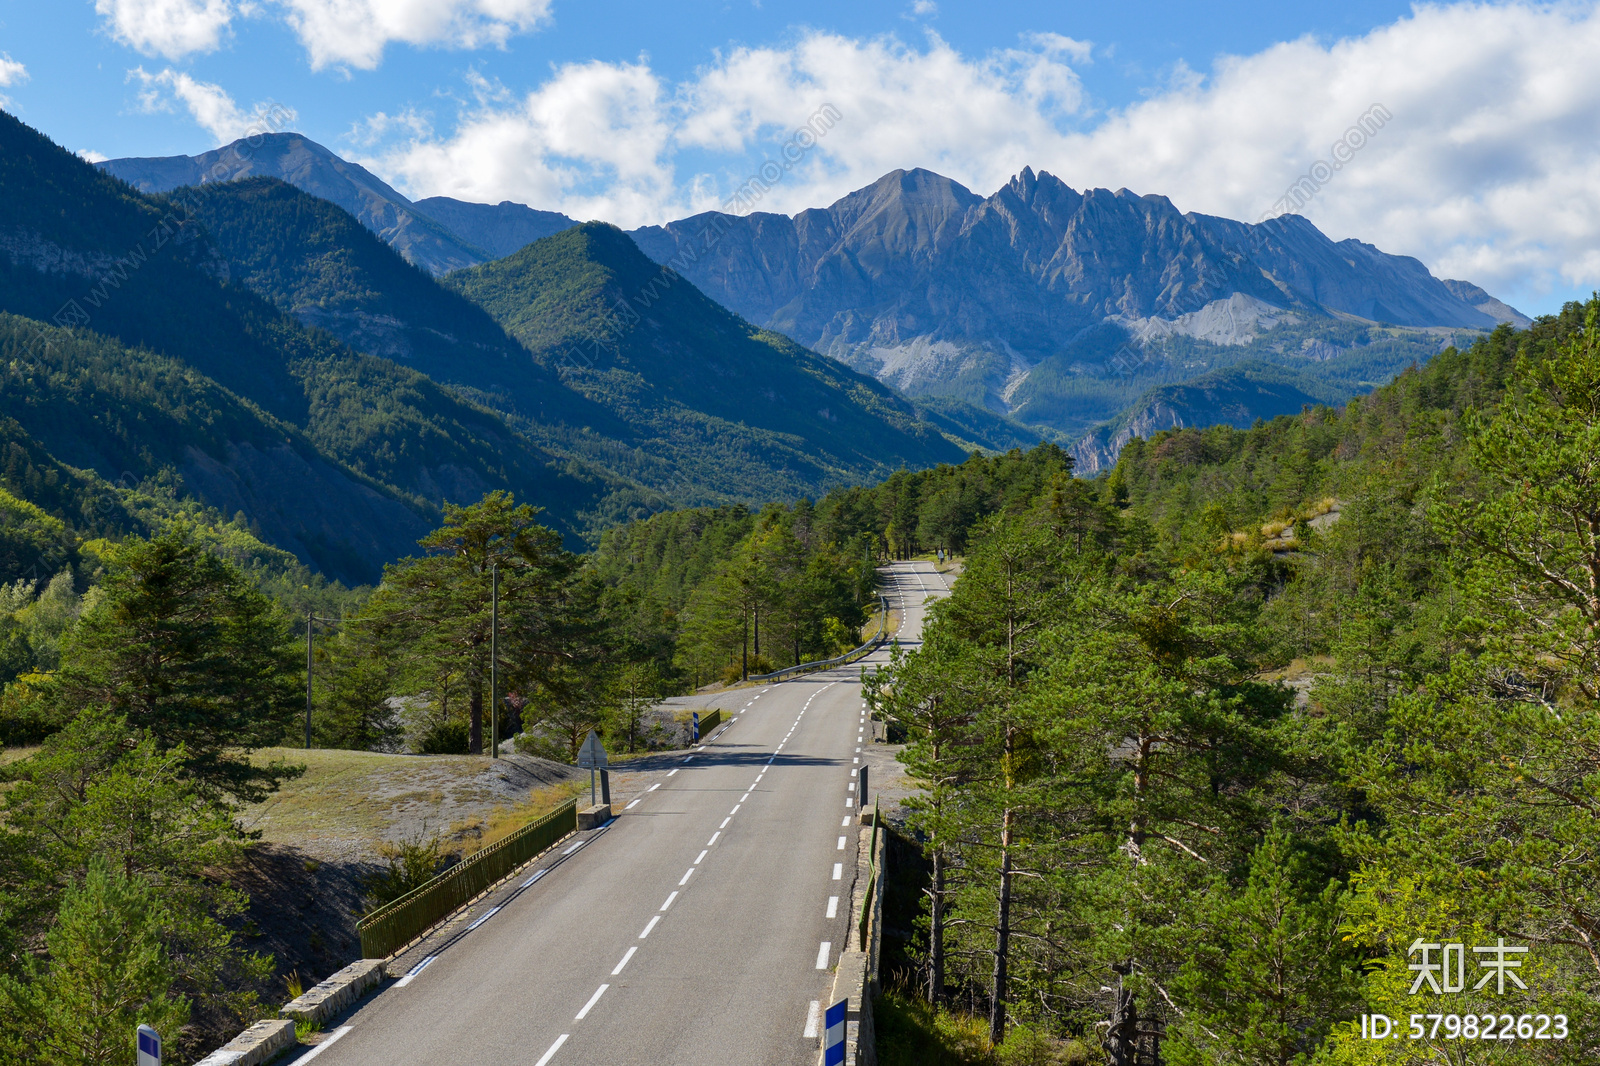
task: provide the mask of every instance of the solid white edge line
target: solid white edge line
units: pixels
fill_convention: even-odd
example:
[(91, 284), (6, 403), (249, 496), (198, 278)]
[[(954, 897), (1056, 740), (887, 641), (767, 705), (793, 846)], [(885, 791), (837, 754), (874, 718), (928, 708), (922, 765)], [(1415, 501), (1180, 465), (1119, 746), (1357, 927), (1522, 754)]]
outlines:
[(587, 841), (579, 841), (563, 851), (562, 855), (570, 855), (584, 845)]
[(805, 1027), (803, 1034), (804, 1038), (813, 1039), (817, 1037), (820, 1018), (820, 1001), (810, 1001)]
[(824, 970), (828, 968), (831, 951), (831, 942), (823, 941), (820, 945), (815, 969)]
[(680, 881), (679, 884), (680, 887), (684, 886), (690, 878), (695, 869), (695, 868), (691, 866)]
[(619, 975), (637, 951), (637, 945), (630, 946), (620, 961), (611, 973), (614, 976)]
[(583, 1020), (589, 1012), (599, 1000), (605, 991), (609, 988), (609, 984), (601, 984), (594, 994), (576, 1016), (574, 1020)]
[(540, 869), (534, 873), (531, 877), (519, 887), (526, 888), (535, 883), (547, 873), (547, 869)]
[(639, 799), (635, 799), (625, 806), (624, 810), (632, 809), (635, 806), (642, 801)]
[(499, 905), (492, 908), (477, 919), (468, 927), (466, 931), (471, 931), (476, 929), (501, 909)]
[(347, 1024), (333, 1031), (327, 1039), (318, 1044), (308, 1053), (296, 1061), (300, 1063), (309, 1062), (348, 1033), (353, 1027)]
[(668, 909), (679, 893), (674, 889), (669, 895), (659, 910), (663, 912)]
[(652, 917), (637, 939), (643, 939), (647, 938), (649, 934), (660, 920), (660, 915)]
[(568, 1039), (570, 1034), (561, 1034), (540, 1059), (533, 1066), (547, 1066), (547, 1065), (559, 1049)]
[(660, 787), (660, 782), (654, 784), (648, 789), (645, 791), (649, 792), (654, 791)]
[(393, 987), (398, 988), (406, 986), (438, 957), (434, 955), (430, 955), (421, 961), (397, 981)]
[(665, 776), (670, 777), (674, 775), (680, 770), (681, 768), (676, 768), (672, 771), (671, 771)]
[(838, 896), (830, 896), (828, 902), (825, 918), (832, 919), (837, 918), (837, 909), (839, 898)]

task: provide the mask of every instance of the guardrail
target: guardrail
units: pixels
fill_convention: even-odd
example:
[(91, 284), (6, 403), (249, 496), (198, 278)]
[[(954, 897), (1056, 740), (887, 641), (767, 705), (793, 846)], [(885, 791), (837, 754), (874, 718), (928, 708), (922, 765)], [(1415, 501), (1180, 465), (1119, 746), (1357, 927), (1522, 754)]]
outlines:
[(876, 923), (872, 921), (878, 874), (878, 865), (877, 861), (881, 818), (879, 805), (875, 800), (869, 856), (868, 878), (858, 923), (860, 944), (859, 949), (867, 952), (869, 948), (870, 936), (875, 930)]
[(532, 822), (395, 900), (375, 910), (357, 923), (364, 959), (383, 959), (393, 954), (529, 860), (575, 830), (577, 801), (572, 800), (539, 820)]
[(880, 595), (881, 611), (878, 630), (869, 640), (851, 651), (840, 656), (829, 659), (798, 664), (765, 674), (748, 676), (750, 681), (781, 680), (789, 676), (839, 665), (846, 665), (859, 659), (878, 647), (886, 637), (888, 613), (888, 607), (886, 599)]
[(720, 723), (722, 713), (721, 709), (714, 709), (701, 712), (699, 722), (699, 731), (702, 739), (706, 738), (710, 731), (714, 730)]

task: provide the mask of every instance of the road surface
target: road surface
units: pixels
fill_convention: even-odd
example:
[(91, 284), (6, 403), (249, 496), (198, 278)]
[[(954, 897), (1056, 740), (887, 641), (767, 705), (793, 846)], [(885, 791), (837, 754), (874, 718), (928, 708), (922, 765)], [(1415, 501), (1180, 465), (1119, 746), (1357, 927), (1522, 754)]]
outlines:
[[(363, 1004), (294, 1062), (322, 1059), (318, 1066), (394, 1066), (465, 1063), (481, 1066), (688, 1066), (699, 1063), (774, 1066), (811, 1066), (818, 1060), (817, 1014), (828, 998), (845, 931), (856, 856), (858, 801), (855, 771), (872, 736), (860, 692), (859, 664), (755, 689), (734, 690), (720, 701), (735, 717), (703, 750), (643, 777), (637, 795), (613, 795), (621, 814), (605, 829), (571, 839), (524, 869), (517, 884), (480, 904), (455, 933), (417, 951), (412, 971)], [(898, 617), (901, 646), (917, 643), (925, 598), (947, 594), (948, 584), (927, 561), (890, 566), (886, 594)], [(867, 660), (868, 669), (888, 658), (882, 649)]]

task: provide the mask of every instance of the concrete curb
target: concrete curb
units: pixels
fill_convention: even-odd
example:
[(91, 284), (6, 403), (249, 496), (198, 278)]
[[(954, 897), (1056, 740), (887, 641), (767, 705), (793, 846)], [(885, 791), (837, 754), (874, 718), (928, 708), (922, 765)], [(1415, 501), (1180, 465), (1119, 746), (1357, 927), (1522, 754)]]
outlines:
[(577, 811), (577, 833), (596, 829), (605, 824), (612, 816), (610, 803), (602, 803), (591, 807), (581, 808)]
[(877, 874), (873, 905), (868, 916), (868, 948), (860, 951), (860, 915), (873, 862), (871, 828), (862, 828), (858, 839), (858, 863), (851, 898), (851, 911), (845, 946), (837, 965), (830, 1003), (847, 1000), (845, 1063), (849, 1066), (876, 1066), (877, 1061), (872, 1001), (878, 991), (879, 942), (881, 937), (881, 910), (887, 833), (880, 830), (878, 835)]
[(272, 1019), (256, 1022), (235, 1038), (200, 1061), (196, 1066), (259, 1066), (296, 1043), (295, 1021), (288, 1019)]
[(364, 959), (348, 965), (281, 1008), (280, 1013), (285, 1018), (319, 1024), (324, 1023), (381, 981), (383, 977), (383, 959)]

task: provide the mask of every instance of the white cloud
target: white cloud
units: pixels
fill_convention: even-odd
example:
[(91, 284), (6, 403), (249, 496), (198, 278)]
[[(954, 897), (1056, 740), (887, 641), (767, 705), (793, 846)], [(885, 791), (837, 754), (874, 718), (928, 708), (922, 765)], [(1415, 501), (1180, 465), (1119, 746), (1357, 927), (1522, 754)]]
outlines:
[[(0, 88), (8, 88), (27, 80), (29, 75), (24, 65), (14, 60), (6, 53), (0, 51)], [(4, 95), (0, 93), (0, 107), (10, 107), (10, 99)]]
[(331, 66), (371, 70), (379, 66), (385, 48), (392, 43), (468, 49), (503, 46), (514, 34), (528, 32), (548, 20), (552, 0), (94, 0), (108, 32), (119, 41), (142, 52), (172, 59), (215, 50), (223, 43), (236, 19), (249, 16), (280, 17), (297, 34), (315, 70)]
[(246, 112), (238, 106), (230, 95), (217, 84), (197, 81), (188, 74), (167, 69), (153, 75), (137, 68), (129, 72), (128, 80), (139, 81), (141, 106), (146, 112), (171, 111), (174, 103), (182, 104), (197, 124), (208, 131), (219, 144), (225, 144), (245, 136), (265, 132), (281, 132), (289, 128), (298, 116), (293, 109), (269, 101), (258, 104), (252, 111)]
[(92, 149), (79, 149), (75, 154), (87, 162), (93, 164), (105, 161), (111, 157)]
[(762, 209), (792, 211), (829, 202), (895, 168), (928, 167), (988, 194), (1026, 165), (1053, 172), (1072, 185), (1166, 194), (1181, 208), (1255, 221), (1375, 103), (1394, 115), (1300, 210), (1334, 238), (1356, 237), (1423, 260), (1440, 276), (1467, 277), (1502, 295), (1600, 285), (1600, 35), (1597, 5), (1515, 3), (1419, 5), (1408, 16), (1364, 35), (1330, 42), (1304, 37), (1249, 56), (1221, 58), (1207, 74), (1179, 65), (1145, 100), (1118, 111), (1098, 112), (1088, 102), (1074, 67), (1090, 61), (1090, 45), (1054, 35), (1031, 35), (1012, 49), (967, 56), (931, 34), (921, 46), (811, 32), (781, 46), (732, 49), (677, 85), (663, 82), (646, 63), (566, 65), (518, 100), (481, 93), (440, 131), (408, 132), (371, 159), (417, 195), (442, 193), (491, 202), (507, 198), (627, 225), (661, 221), (718, 204), (825, 101), (843, 117), (761, 202)]
[[(1030, 146), (1056, 135), (1054, 122), (1083, 108), (1083, 89), (1066, 58), (1082, 54), (1082, 47), (1062, 37), (970, 61), (935, 36), (920, 51), (891, 38), (864, 41), (812, 32), (786, 48), (737, 48), (677, 87), (668, 87), (644, 64), (591, 63), (559, 67), (547, 82), (518, 100), (480, 90), (450, 134), (415, 137), (376, 154), (372, 162), (421, 194), (444, 194), (479, 200), (517, 199), (584, 217), (602, 217), (628, 225), (659, 221), (679, 213), (717, 207), (825, 104), (835, 108), (842, 118), (761, 203), (762, 210), (795, 211), (874, 180), (891, 169), (918, 165), (959, 175), (976, 159), (988, 160), (981, 180), (997, 185), (1028, 160)], [(676, 159), (683, 152), (721, 157), (720, 172), (678, 180)]]
[(339, 65), (370, 70), (379, 66), (384, 48), (391, 43), (471, 49), (503, 46), (511, 36), (534, 29), (548, 19), (552, 0), (281, 0), (289, 22), (309, 52), (314, 70)]
[(241, 6), (229, 0), (95, 0), (95, 8), (113, 38), (143, 53), (159, 55), (174, 59), (190, 54), (215, 50), (221, 44)]

